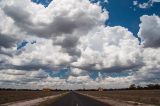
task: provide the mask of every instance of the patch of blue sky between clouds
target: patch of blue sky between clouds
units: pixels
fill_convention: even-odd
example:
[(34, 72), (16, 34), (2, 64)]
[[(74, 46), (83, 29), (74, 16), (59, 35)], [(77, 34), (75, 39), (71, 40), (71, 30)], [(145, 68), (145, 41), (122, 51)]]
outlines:
[(48, 7), (48, 6), (52, 0), (30, 0), (33, 2), (38, 4), (42, 4), (44, 7)]
[(106, 3), (107, 5), (108, 1), (109, 0), (88, 0), (92, 3), (97, 3), (98, 2), (102, 4), (102, 3)]
[(67, 69), (60, 69), (62, 70), (54, 71), (48, 71), (51, 77), (52, 76), (53, 77), (66, 78), (69, 76), (69, 70)]
[(28, 43), (35, 44), (36, 42), (36, 40), (34, 40), (30, 42), (26, 40), (23, 40), (17, 43), (17, 50), (19, 50), (25, 47), (25, 45), (26, 47)]
[[(137, 34), (139, 30), (140, 18), (141, 16), (146, 15), (154, 15), (152, 14), (160, 15), (160, 5), (159, 3), (153, 4), (155, 5), (151, 8), (147, 9), (143, 10), (145, 9), (136, 8), (136, 12), (135, 10), (135, 6), (133, 5), (133, 1), (131, 0), (128, 1), (124, 0), (109, 0), (108, 4), (104, 7), (109, 11), (109, 19), (110, 20), (106, 21), (106, 25), (113, 26), (121, 26), (126, 28), (130, 31), (137, 37)], [(143, 0), (139, 1), (139, 3), (147, 2), (145, 1), (147, 0)]]
[(17, 50), (18, 50), (26, 46), (29, 42), (25, 40), (23, 40), (17, 43)]
[(101, 71), (92, 71), (94, 72), (90, 72), (88, 73), (91, 78), (95, 80), (98, 76), (99, 78), (99, 73), (101, 76), (102, 77), (114, 77), (112, 78), (121, 77), (125, 77), (129, 76), (129, 73), (128, 72), (116, 73), (117, 72), (113, 73), (109, 73)]

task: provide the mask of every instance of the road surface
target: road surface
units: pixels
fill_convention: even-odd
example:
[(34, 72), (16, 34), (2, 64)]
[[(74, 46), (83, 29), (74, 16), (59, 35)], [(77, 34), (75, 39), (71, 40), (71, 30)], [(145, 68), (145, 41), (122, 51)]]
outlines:
[(71, 92), (69, 93), (63, 97), (51, 104), (50, 106), (111, 106), (107, 104), (105, 103), (103, 103), (94, 99), (90, 98), (86, 96), (84, 96), (80, 94), (73, 92)]

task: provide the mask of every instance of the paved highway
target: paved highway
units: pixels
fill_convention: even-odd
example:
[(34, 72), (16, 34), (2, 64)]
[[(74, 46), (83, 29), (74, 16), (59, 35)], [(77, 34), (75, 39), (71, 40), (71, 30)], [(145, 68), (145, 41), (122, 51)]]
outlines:
[(91, 98), (78, 94), (74, 92), (71, 92), (69, 93), (63, 97), (56, 101), (51, 105), (49, 106), (111, 106), (107, 104), (106, 104)]

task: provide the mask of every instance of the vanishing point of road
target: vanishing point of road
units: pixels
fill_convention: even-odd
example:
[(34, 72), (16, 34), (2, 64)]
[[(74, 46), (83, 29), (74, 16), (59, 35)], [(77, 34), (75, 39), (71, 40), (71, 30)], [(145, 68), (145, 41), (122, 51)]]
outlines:
[(59, 99), (53, 103), (51, 103), (53, 104), (49, 106), (111, 106), (107, 104), (96, 100), (86, 96), (73, 92), (71, 92), (67, 94), (63, 97)]

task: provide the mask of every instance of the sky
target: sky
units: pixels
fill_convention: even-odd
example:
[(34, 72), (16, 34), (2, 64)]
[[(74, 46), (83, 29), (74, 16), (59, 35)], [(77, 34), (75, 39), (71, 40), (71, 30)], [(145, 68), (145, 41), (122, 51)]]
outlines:
[(148, 84), (160, 84), (160, 35), (159, 31), (160, 27), (160, 0), (84, 0), (1, 0), (0, 3), (0, 76), (0, 88), (33, 89), (40, 89), (44, 88), (59, 89), (79, 89), (83, 88), (90, 89), (96, 89), (100, 87), (107, 88), (123, 88), (128, 87), (133, 84), (144, 86)]

